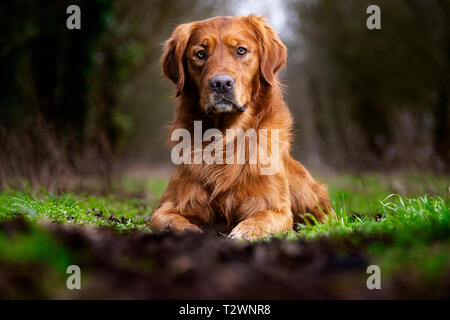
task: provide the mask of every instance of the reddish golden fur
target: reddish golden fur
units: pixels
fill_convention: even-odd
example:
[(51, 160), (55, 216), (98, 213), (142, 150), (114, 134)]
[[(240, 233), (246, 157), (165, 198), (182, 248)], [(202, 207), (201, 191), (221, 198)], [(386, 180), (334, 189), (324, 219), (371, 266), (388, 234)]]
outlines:
[[(233, 237), (258, 238), (266, 235), (292, 229), (294, 221), (299, 221), (301, 214), (310, 212), (322, 223), (326, 218), (326, 213), (332, 211), (325, 187), (315, 181), (304, 167), (290, 156), (292, 118), (283, 98), (277, 74), (286, 62), (286, 49), (273, 29), (269, 27), (261, 17), (251, 16), (247, 17), (219, 17), (178, 26), (167, 43), (161, 61), (164, 74), (176, 84), (179, 98), (175, 119), (171, 129), (184, 128), (192, 133), (194, 120), (202, 121), (204, 130), (215, 127), (224, 132), (226, 128), (255, 129), (279, 129), (281, 164), (279, 172), (273, 175), (261, 175), (258, 170), (259, 164), (178, 164), (156, 210), (151, 216), (150, 227), (154, 230), (164, 230), (168, 227), (174, 231), (191, 230), (201, 231), (200, 228), (225, 222), (227, 232)], [(236, 81), (236, 101), (248, 107), (244, 113), (228, 113), (211, 116), (206, 113), (209, 90), (208, 81), (215, 74), (229, 73)], [(237, 45), (245, 45), (250, 53), (244, 58), (237, 59), (233, 53)], [(198, 48), (208, 48), (209, 56), (206, 61), (200, 61), (193, 56)]]

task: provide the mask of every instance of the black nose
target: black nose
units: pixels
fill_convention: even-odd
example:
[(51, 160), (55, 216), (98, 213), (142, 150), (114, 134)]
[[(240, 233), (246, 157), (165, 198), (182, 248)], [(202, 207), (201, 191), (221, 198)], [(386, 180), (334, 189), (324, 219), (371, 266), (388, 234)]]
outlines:
[(222, 94), (231, 92), (234, 87), (235, 83), (234, 79), (229, 75), (223, 74), (225, 75), (218, 75), (214, 76), (211, 78), (209, 83), (212, 90), (218, 93)]

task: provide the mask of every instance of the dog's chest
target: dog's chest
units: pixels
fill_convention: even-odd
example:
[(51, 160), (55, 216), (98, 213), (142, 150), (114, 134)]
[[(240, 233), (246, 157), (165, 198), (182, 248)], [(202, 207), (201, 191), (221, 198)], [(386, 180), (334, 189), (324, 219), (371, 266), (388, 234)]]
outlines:
[(238, 210), (239, 210), (240, 200), (233, 190), (228, 191), (223, 193), (215, 197), (211, 203), (211, 206), (215, 215), (215, 220), (220, 221), (225, 220), (228, 225), (234, 223), (235, 217)]

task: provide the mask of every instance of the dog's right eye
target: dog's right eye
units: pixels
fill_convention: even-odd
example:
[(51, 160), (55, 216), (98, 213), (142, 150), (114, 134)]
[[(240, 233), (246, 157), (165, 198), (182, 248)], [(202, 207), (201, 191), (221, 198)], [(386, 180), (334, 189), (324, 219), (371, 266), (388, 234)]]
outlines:
[(200, 50), (196, 52), (195, 55), (198, 59), (202, 60), (206, 58), (207, 55), (205, 50)]

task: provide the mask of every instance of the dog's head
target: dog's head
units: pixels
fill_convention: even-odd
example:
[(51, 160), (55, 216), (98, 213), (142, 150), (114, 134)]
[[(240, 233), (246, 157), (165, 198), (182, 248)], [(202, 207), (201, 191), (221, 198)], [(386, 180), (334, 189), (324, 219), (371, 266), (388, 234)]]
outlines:
[(186, 88), (192, 88), (198, 98), (198, 104), (203, 111), (210, 114), (237, 112), (244, 112), (247, 105), (260, 87), (277, 85), (277, 73), (286, 64), (286, 49), (275, 32), (261, 17), (251, 15), (247, 17), (217, 17), (205, 20), (179, 25), (166, 43), (161, 62), (164, 74), (177, 85), (177, 96), (184, 94), (190, 94)]

